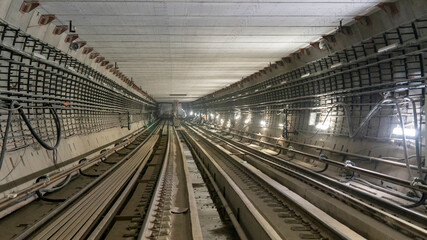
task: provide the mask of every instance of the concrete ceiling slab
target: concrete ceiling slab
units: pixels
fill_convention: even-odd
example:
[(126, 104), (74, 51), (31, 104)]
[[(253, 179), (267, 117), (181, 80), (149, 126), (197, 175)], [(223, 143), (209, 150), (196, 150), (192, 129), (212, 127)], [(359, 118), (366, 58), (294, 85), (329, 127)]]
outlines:
[[(151, 1), (133, 0), (41, 0), (40, 11), (57, 15), (56, 24), (67, 24), (71, 19), (81, 39), (87, 42), (111, 62), (117, 62), (122, 72), (132, 78), (159, 102), (171, 101), (176, 99), (182, 101), (191, 101), (237, 81), (298, 49), (306, 46), (312, 41), (319, 39), (321, 35), (335, 30), (341, 19), (345, 23), (350, 21), (355, 15), (363, 15), (382, 0), (337, 0), (319, 1), (301, 0), (297, 1), (285, 0), (175, 0), (165, 1), (155, 0)], [(171, 94), (186, 94), (186, 96), (171, 96)]]

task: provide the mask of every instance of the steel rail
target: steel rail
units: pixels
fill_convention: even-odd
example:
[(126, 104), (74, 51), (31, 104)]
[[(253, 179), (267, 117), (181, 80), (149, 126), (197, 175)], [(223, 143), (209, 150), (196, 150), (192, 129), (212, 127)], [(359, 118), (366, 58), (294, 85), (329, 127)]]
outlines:
[[(208, 169), (199, 156), (198, 152), (203, 150), (200, 148), (195, 148), (198, 146), (185, 130), (182, 135), (184, 139), (187, 143), (187, 145), (193, 156), (195, 160), (201, 166), (201, 170), (208, 178), (210, 183), (213, 187), (220, 200), (223, 207), (231, 222), (234, 227), (237, 234), (241, 240), (249, 240), (245, 232), (239, 222), (231, 207), (228, 203), (220, 188), (212, 175), (208, 170)], [(192, 145), (196, 145), (196, 147)], [(191, 138), (191, 142), (190, 139)]]
[(150, 236), (152, 232), (152, 230), (150, 227), (151, 222), (155, 219), (156, 219), (155, 214), (156, 206), (155, 206), (158, 201), (161, 200), (160, 198), (162, 187), (161, 187), (164, 183), (166, 179), (166, 173), (168, 165), (170, 160), (169, 155), (170, 149), (172, 142), (172, 138), (170, 135), (170, 130), (168, 130), (168, 136), (169, 134), (165, 157), (162, 166), (161, 171), (160, 173), (155, 187), (153, 196), (151, 198), (149, 206), (146, 214), (140, 231), (137, 238), (139, 240), (149, 238), (146, 236)]
[[(137, 138), (142, 135), (146, 133), (158, 123), (156, 120), (149, 128), (142, 129), (133, 133), (127, 135), (119, 139), (109, 143), (109, 145), (120, 142), (120, 144), (112, 148), (105, 151), (83, 163), (81, 163), (69, 169), (51, 175), (48, 182), (39, 182), (32, 185), (21, 190), (16, 192), (16, 197), (12, 198), (4, 198), (0, 200), (0, 212), (3, 211), (17, 202), (18, 202), (30, 195), (35, 193), (37, 190), (51, 186), (64, 178), (68, 175), (74, 172), (78, 172), (79, 170), (83, 170), (90, 167), (99, 162), (103, 158), (107, 157), (130, 144)], [(82, 156), (79, 160), (84, 158), (86, 156)], [(126, 139), (126, 141), (122, 141)]]
[[(277, 230), (273, 228), (265, 217), (258, 210), (254, 205), (248, 198), (241, 189), (225, 171), (203, 147), (198, 143), (191, 136), (187, 135), (188, 139), (190, 139), (190, 145), (194, 145), (193, 146), (201, 159), (206, 158), (210, 163), (211, 168), (216, 168), (219, 174), (215, 174), (216, 178), (222, 175), (228, 185), (228, 189), (232, 189), (235, 194), (241, 202), (242, 206), (246, 206), (245, 207), (249, 213), (243, 214), (244, 208), (239, 208), (242, 213), (237, 214), (239, 218), (240, 214), (248, 216), (246, 218), (237, 220), (242, 228), (246, 225), (250, 225), (248, 221), (252, 222), (252, 224), (257, 223), (257, 225), (251, 227), (256, 227), (256, 229), (250, 228), (249, 230), (247, 227), (243, 230), (244, 234), (243, 236), (248, 236), (255, 235), (266, 237), (277, 240), (281, 238)], [(230, 202), (229, 195), (231, 194), (227, 194), (226, 198), (228, 203)], [(236, 206), (232, 206), (232, 208), (236, 209)], [(248, 214), (252, 217), (249, 219)], [(258, 233), (256, 235), (255, 231)]]
[(175, 127), (173, 127), (174, 136), (176, 137), (179, 151), (181, 156), (184, 172), (184, 179), (186, 183), (188, 200), (190, 215), (191, 222), (192, 236), (194, 240), (201, 239), (203, 238), (202, 231), (200, 224), (200, 223), (195, 195), (193, 186), (187, 163), (185, 154), (183, 146), (181, 143), (180, 138)]
[[(378, 179), (386, 181), (400, 186), (427, 193), (427, 185), (417, 184), (419, 185), (412, 185), (410, 181), (385, 174), (373, 171), (363, 168), (355, 166), (350, 166), (340, 161), (331, 159), (322, 159), (323, 162), (340, 168), (347, 169), (351, 170), (360, 174), (372, 177)], [(289, 148), (282, 147), (284, 150), (296, 153), (305, 156), (310, 157), (318, 160), (320, 156), (309, 153), (302, 151)]]
[(189, 129), (199, 136), (201, 140), (205, 142), (214, 149), (219, 152), (224, 153), (224, 157), (227, 156), (232, 162), (238, 166), (241, 166), (260, 181), (265, 183), (284, 198), (291, 203), (292, 207), (293, 209), (303, 213), (304, 216), (309, 218), (316, 229), (323, 233), (327, 232), (327, 235), (322, 237), (330, 236), (334, 239), (346, 239), (350, 240), (359, 239), (366, 239), (361, 236), (336, 220), (295, 193), (282, 185), (261, 171), (250, 165), (242, 163), (242, 159), (237, 157), (240, 154), (234, 154), (208, 139), (210, 138), (199, 131), (190, 127)]
[[(99, 192), (94, 194), (93, 192), (94, 187), (100, 188), (100, 186), (111, 185), (109, 186), (117, 187), (116, 183), (120, 181), (115, 181), (111, 177), (113, 172), (116, 175), (129, 175), (130, 172), (128, 167), (122, 167), (127, 163), (127, 165), (135, 165), (135, 161), (131, 163), (130, 159), (135, 159), (142, 154), (137, 154), (137, 152), (141, 152), (142, 150), (146, 150), (148, 141), (152, 138), (147, 137), (134, 149), (113, 166), (96, 179), (90, 183), (76, 194), (71, 197), (58, 207), (47, 215), (42, 219), (22, 233), (15, 239), (26, 239), (52, 219), (59, 215), (60, 213), (79, 199), (80, 205), (75, 205), (67, 211), (72, 211), (78, 206), (86, 205), (90, 203), (98, 205), (99, 201), (84, 202), (81, 197), (84, 196), (83, 200), (89, 196), (93, 196), (92, 200), (96, 199), (97, 196), (99, 196)], [(58, 229), (59, 225), (51, 225), (47, 228), (54, 228)], [(101, 181), (108, 176), (109, 181)], [(111, 184), (111, 178), (114, 181)], [(89, 192), (91, 194), (84, 195)], [(155, 134), (154, 131), (151, 136)], [(108, 190), (111, 188), (107, 188)]]
[(35, 236), (34, 239), (57, 238), (63, 238), (68, 239), (73, 237), (78, 239), (82, 238), (93, 225), (95, 220), (100, 217), (99, 215), (111, 201), (112, 201), (123, 186), (133, 174), (143, 159), (145, 159), (152, 148), (157, 139), (154, 132), (154, 135), (147, 139), (141, 147), (137, 148), (135, 154), (131, 157), (118, 169), (114, 172), (104, 181), (98, 185), (69, 209), (53, 222)]
[[(130, 194), (132, 190), (135, 186), (139, 178), (141, 173), (146, 166), (146, 165), (150, 158), (145, 158), (143, 163), (139, 167), (131, 179), (126, 185), (126, 187), (121, 193), (119, 197), (115, 200), (114, 205), (111, 206), (106, 214), (103, 215), (101, 222), (97, 224), (95, 229), (91, 231), (90, 235), (86, 239), (90, 240), (101, 239), (102, 235), (108, 226), (113, 220), (114, 217), (117, 213), (120, 207), (122, 207), (126, 199)], [(167, 154), (169, 150), (169, 141), (168, 143), (166, 153)], [(151, 149), (151, 153), (148, 153), (150, 157), (154, 149)], [(167, 134), (170, 139), (169, 132), (168, 134)], [(165, 164), (165, 160), (163, 164)]]
[[(385, 201), (370, 194), (355, 188), (350, 187), (336, 180), (308, 169), (275, 156), (270, 155), (249, 147), (243, 144), (224, 137), (216, 133), (199, 128), (201, 130), (209, 133), (210, 137), (214, 136), (220, 140), (225, 142), (240, 152), (245, 155), (251, 156), (259, 160), (284, 173), (318, 188), (345, 202), (349, 202), (350, 205), (362, 212), (374, 214), (375, 218), (390, 226), (390, 227), (400, 229), (408, 235), (423, 237), (427, 236), (427, 230), (424, 229), (414, 224), (397, 217), (396, 214), (416, 222), (421, 225), (425, 225), (427, 221), (427, 216), (407, 209), (388, 201)], [(350, 195), (357, 196), (364, 200), (391, 211), (392, 214), (371, 205)]]

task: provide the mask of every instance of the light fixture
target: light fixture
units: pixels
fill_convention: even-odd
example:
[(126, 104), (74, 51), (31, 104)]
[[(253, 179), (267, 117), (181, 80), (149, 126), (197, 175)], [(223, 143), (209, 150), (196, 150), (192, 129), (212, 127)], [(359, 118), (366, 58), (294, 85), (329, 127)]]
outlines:
[(326, 130), (330, 127), (330, 118), (327, 119), (317, 124), (316, 127), (317, 129)]
[(301, 78), (304, 78), (310, 76), (310, 73), (306, 73), (306, 74), (301, 75)]
[(309, 126), (314, 126), (316, 121), (317, 115), (317, 113), (315, 112), (311, 112), (309, 118)]
[(248, 118), (243, 122), (246, 124), (248, 124), (250, 122), (250, 118)]
[(265, 127), (266, 126), (266, 122), (267, 121), (264, 120), (260, 121), (260, 125), (261, 127)]
[[(413, 128), (405, 128), (405, 134), (406, 136), (415, 137), (416, 133), (416, 130)], [(399, 126), (395, 128), (394, 128), (392, 132), (393, 135), (397, 135), (402, 136), (403, 134), (402, 128)]]
[(342, 66), (343, 64), (344, 63), (341, 62), (331, 65), (330, 69), (331, 67), (331, 69)]
[(395, 44), (391, 44), (384, 47), (378, 49), (377, 52), (380, 53), (392, 50), (393, 49), (398, 47), (400, 45), (397, 43), (393, 43)]
[(240, 119), (240, 115), (236, 115), (235, 118), (236, 120)]
[(190, 111), (190, 116), (194, 115), (193, 114), (193, 111)]
[(280, 122), (279, 127), (283, 127), (285, 125), (281, 123)]

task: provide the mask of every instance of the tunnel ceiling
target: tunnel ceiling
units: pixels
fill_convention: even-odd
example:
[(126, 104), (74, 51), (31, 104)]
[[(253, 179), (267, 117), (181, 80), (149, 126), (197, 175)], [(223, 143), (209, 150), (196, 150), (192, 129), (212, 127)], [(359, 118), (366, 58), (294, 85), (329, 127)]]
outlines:
[(42, 0), (39, 10), (43, 13), (56, 14), (56, 24), (67, 24), (71, 19), (81, 40), (87, 41), (89, 46), (93, 47), (110, 61), (117, 62), (122, 72), (131, 78), (158, 101), (171, 101), (175, 99), (182, 101), (191, 101), (231, 84), (267, 66), (269, 62), (273, 62), (300, 48), (307, 46), (309, 42), (318, 40), (321, 35), (334, 31), (342, 19), (344, 24), (352, 21), (354, 16), (365, 14), (382, 0), (344, 0), (312, 1), (304, 0), (294, 1), (280, 0), (274, 1), (252, 0), (222, 0), (210, 1), (206, 0), (144, 1), (112, 1)]

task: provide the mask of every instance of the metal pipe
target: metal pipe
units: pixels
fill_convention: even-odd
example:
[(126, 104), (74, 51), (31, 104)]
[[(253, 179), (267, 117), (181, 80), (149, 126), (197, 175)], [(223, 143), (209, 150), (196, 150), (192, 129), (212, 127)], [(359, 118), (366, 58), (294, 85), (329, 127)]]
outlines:
[[(331, 152), (348, 156), (365, 159), (369, 161), (375, 161), (383, 163), (400, 167), (406, 167), (406, 165), (399, 162), (397, 162), (381, 158), (368, 156), (354, 153), (339, 151), (332, 149), (304, 143), (302, 143), (282, 138), (276, 138), (263, 135), (262, 136), (263, 138), (267, 138), (285, 142), (316, 149), (318, 150)], [(263, 144), (266, 144), (272, 147), (279, 148), (283, 150), (287, 150), (288, 149), (281, 146), (274, 145), (272, 144), (267, 142), (263, 142)], [(232, 129), (234, 131), (245, 133), (252, 135), (256, 135), (257, 134), (246, 132), (242, 130)], [(418, 169), (418, 166), (413, 165), (409, 165), (411, 169)], [(242, 138), (250, 138), (240, 134), (235, 134), (231, 133), (231, 134), (240, 136)], [(422, 172), (427, 172), (427, 168), (422, 168)]]
[[(362, 168), (360, 167), (347, 165), (337, 160), (334, 160), (325, 158), (323, 161), (324, 162), (337, 167), (342, 168), (348, 169), (358, 173), (376, 178), (405, 187), (415, 190), (427, 193), (427, 185), (417, 185), (413, 186), (410, 181), (402, 179), (381, 173)], [(302, 155), (310, 157), (314, 159), (318, 159), (318, 156), (316, 155), (301, 151), (290, 148), (284, 148), (283, 146), (284, 150), (285, 150), (296, 153)]]

